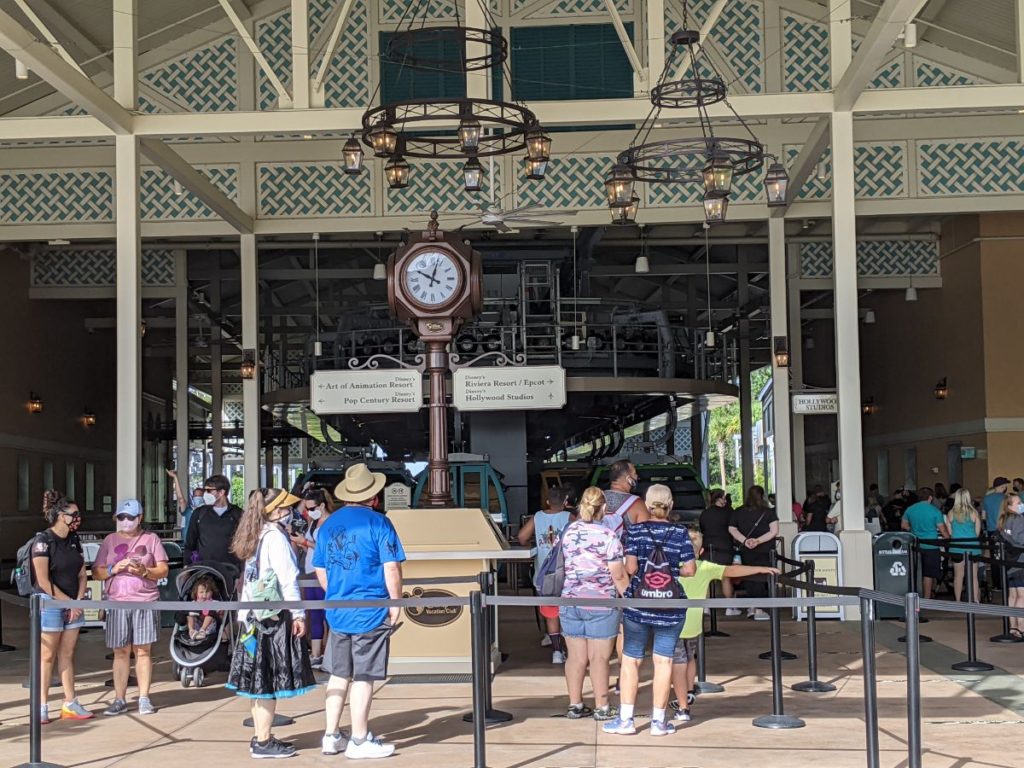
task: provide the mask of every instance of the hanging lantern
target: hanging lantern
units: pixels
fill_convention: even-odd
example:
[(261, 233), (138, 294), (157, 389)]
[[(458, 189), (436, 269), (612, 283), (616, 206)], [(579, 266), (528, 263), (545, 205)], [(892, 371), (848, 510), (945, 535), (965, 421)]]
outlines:
[(388, 157), (393, 154), (397, 145), (398, 135), (394, 128), (388, 124), (382, 121), (376, 125), (369, 134), (369, 138), (376, 157)]
[(476, 157), (471, 157), (465, 164), (463, 169), (464, 177), (464, 187), (466, 192), (480, 192), (482, 188), (483, 169)]
[(610, 207), (612, 223), (620, 225), (630, 225), (635, 223), (638, 213), (640, 200), (638, 195), (634, 193), (628, 205)]
[(540, 125), (535, 123), (530, 128), (526, 134), (526, 142), (528, 158), (535, 161), (549, 161), (552, 141)]
[(240, 367), (240, 375), (243, 380), (251, 380), (255, 378), (256, 371), (257, 367), (255, 350), (251, 349), (247, 349), (243, 351), (243, 358)]
[(360, 174), (363, 168), (363, 151), (358, 141), (352, 136), (345, 143), (342, 151), (344, 172), (349, 175), (356, 175)]
[(526, 178), (530, 180), (540, 180), (544, 179), (548, 166), (549, 160), (545, 159), (541, 160), (534, 160), (528, 156), (524, 158), (526, 174)]
[(729, 200), (728, 196), (705, 196), (703, 202), (705, 210), (705, 221), (711, 225), (725, 223)]
[(28, 403), (28, 409), (30, 413), (35, 414), (43, 413), (43, 402), (40, 396), (33, 392), (30, 392), (30, 397)]
[(97, 421), (96, 415), (90, 408), (86, 407), (84, 410), (83, 417), (82, 416), (83, 425), (87, 427), (92, 427), (96, 425)]
[(733, 174), (733, 167), (727, 155), (716, 151), (712, 153), (710, 160), (703, 170), (703, 175), (705, 194), (709, 196), (724, 196), (730, 193)]
[(474, 118), (460, 120), (458, 134), (461, 146), (463, 152), (472, 152), (478, 149), (481, 135), (481, 125), (479, 121)]
[(634, 194), (634, 178), (632, 172), (626, 167), (622, 165), (616, 165), (613, 169), (611, 174), (605, 182), (606, 195), (609, 206), (628, 206)]
[(790, 355), (788, 347), (788, 338), (785, 336), (774, 336), (774, 356), (777, 367), (782, 368), (790, 367)]
[(948, 398), (949, 390), (946, 377), (944, 377), (940, 380), (939, 380), (934, 388), (933, 393), (936, 400), (944, 400)]
[(774, 160), (768, 168), (764, 181), (767, 205), (770, 207), (785, 206), (788, 189), (789, 178), (784, 166), (778, 160)]
[(409, 163), (399, 155), (391, 158), (385, 167), (385, 177), (391, 189), (400, 189), (408, 186), (410, 170)]

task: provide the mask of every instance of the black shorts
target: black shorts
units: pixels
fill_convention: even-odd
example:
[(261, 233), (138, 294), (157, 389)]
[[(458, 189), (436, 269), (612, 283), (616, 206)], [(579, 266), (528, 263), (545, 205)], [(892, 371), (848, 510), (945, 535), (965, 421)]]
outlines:
[(344, 634), (331, 631), (330, 636), (329, 663), (326, 670), (333, 676), (353, 681), (366, 682), (386, 680), (391, 630), (390, 625), (383, 625), (368, 632), (359, 634)]
[(922, 576), (926, 578), (938, 579), (942, 578), (940, 552), (938, 549), (920, 549), (920, 563)]
[(706, 544), (704, 558), (710, 562), (721, 565), (732, 565), (734, 561), (735, 550), (733, 545), (725, 545), (723, 542), (718, 544)]

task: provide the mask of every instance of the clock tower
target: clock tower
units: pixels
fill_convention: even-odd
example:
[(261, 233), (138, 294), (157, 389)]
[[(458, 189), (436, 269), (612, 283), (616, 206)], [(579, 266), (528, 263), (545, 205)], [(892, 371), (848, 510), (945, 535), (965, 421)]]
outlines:
[(421, 498), (427, 507), (449, 507), (453, 505), (448, 458), (447, 412), (445, 394), (449, 363), (448, 346), (464, 322), (477, 316), (482, 308), (481, 255), (454, 235), (440, 230), (436, 211), (432, 211), (428, 229), (394, 252), (389, 259), (387, 272), (389, 308), (399, 321), (407, 323), (426, 345), (426, 369), (429, 376), (429, 404), (430, 450), (426, 491)]

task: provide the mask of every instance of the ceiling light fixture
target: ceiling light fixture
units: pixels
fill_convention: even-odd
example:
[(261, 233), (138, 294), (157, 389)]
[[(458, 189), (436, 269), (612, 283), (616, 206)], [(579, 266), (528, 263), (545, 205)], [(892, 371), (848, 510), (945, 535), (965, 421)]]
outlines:
[(343, 164), (343, 170), (348, 175), (357, 175), (362, 174), (364, 154), (361, 145), (353, 134), (345, 143), (342, 150)]
[(876, 323), (876, 316), (874, 310), (868, 308), (865, 313), (864, 319), (864, 323), (870, 325)]
[(816, 166), (816, 177), (818, 181), (825, 182), (828, 178), (828, 166), (825, 160), (821, 158)]
[(938, 381), (933, 390), (933, 394), (936, 400), (943, 400), (947, 399), (949, 392), (949, 388), (947, 382), (947, 378), (944, 377)]
[(40, 397), (34, 392), (30, 392), (30, 395), (28, 403), (28, 409), (31, 414), (39, 414), (43, 412), (43, 403)]
[(917, 288), (913, 284), (913, 279), (911, 276), (909, 285), (905, 291), (905, 302), (916, 302), (918, 299), (918, 295)]
[(321, 306), (320, 297), (319, 274), (319, 253), (318, 249), (320, 237), (318, 232), (312, 233), (313, 249), (314, 292), (315, 308), (315, 315), (314, 319), (315, 327), (314, 357), (319, 357), (322, 353), (322, 345), (320, 337), (321, 322), (320, 317)]
[(29, 69), (27, 65), (19, 59), (15, 59), (15, 77), (19, 80), (27, 80), (29, 76)]
[(646, 232), (645, 232), (644, 225), (640, 224), (641, 236), (641, 250), (635, 261), (634, 269), (636, 274), (646, 274), (650, 272), (650, 265), (647, 250)]
[(775, 336), (773, 341), (775, 362), (777, 367), (782, 368), (788, 368), (790, 364), (790, 355), (788, 345), (788, 338), (785, 336)]
[(386, 268), (381, 255), (384, 232), (379, 231), (376, 232), (377, 242), (377, 260), (374, 267), (373, 274), (373, 279), (376, 281), (382, 281), (387, 279)]
[(917, 47), (918, 41), (918, 27), (916, 23), (912, 21), (905, 24), (902, 31), (898, 37), (902, 38), (904, 47), (910, 49)]
[(88, 407), (85, 407), (82, 418), (83, 424), (87, 428), (95, 426), (97, 422), (96, 414)]

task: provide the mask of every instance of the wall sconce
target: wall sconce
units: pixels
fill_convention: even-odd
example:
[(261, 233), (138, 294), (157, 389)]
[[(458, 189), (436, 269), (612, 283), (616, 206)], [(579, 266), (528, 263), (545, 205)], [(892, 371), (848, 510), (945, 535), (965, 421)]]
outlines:
[(30, 413), (38, 414), (43, 412), (43, 403), (40, 397), (35, 392), (30, 392), (30, 397), (28, 403), (28, 409)]
[(788, 348), (788, 338), (784, 336), (774, 336), (774, 356), (777, 367), (786, 368), (790, 366), (790, 354)]
[(86, 407), (83, 413), (83, 423), (85, 427), (92, 427), (96, 425), (97, 419), (95, 414), (90, 408)]
[(243, 351), (243, 358), (240, 367), (240, 375), (243, 380), (251, 380), (255, 378), (256, 372), (256, 354), (254, 349), (247, 349)]
[(933, 393), (936, 400), (944, 400), (948, 398), (949, 391), (946, 377), (944, 377), (938, 381), (934, 388)]
[(878, 406), (876, 405), (873, 397), (867, 397), (862, 404), (862, 414), (866, 416), (874, 415), (878, 410)]

